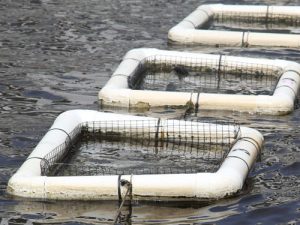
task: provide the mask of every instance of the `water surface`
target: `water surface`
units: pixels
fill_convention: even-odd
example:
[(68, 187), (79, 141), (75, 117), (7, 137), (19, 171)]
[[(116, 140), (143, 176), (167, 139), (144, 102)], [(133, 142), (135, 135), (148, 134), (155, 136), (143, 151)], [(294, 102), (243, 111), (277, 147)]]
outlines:
[[(167, 31), (200, 4), (210, 2), (202, 0), (172, 0), (168, 1), (160, 0), (143, 1), (139, 0), (91, 0), (87, 1), (73, 0), (58, 1), (54, 0), (1, 0), (0, 5), (0, 163), (0, 224), (36, 224), (51, 223), (76, 224), (110, 224), (119, 205), (115, 202), (86, 202), (36, 201), (12, 198), (5, 193), (7, 182), (10, 176), (23, 162), (60, 112), (72, 109), (90, 109), (99, 110), (97, 95), (115, 69), (126, 52), (132, 48), (145, 47), (152, 47), (164, 49), (197, 51), (254, 57), (277, 58), (300, 62), (300, 49), (264, 48), (239, 49), (227, 47), (221, 48), (172, 45), (167, 45)], [(237, 196), (207, 204), (175, 203), (166, 204), (137, 202), (132, 205), (132, 216), (129, 222), (133, 224), (293, 224), (299, 223), (300, 205), (299, 201), (300, 139), (300, 110), (298, 106), (292, 114), (285, 116), (263, 116), (235, 113), (199, 113), (203, 117), (208, 118), (235, 119), (240, 123), (260, 130), (265, 135), (265, 146), (260, 160), (250, 174), (243, 191)], [(294, 0), (270, 1), (272, 0), (254, 1), (247, 0), (235, 1), (231, 0), (225, 3), (296, 5), (300, 1)], [(143, 114), (151, 116), (178, 118), (183, 112), (179, 110), (156, 109)]]

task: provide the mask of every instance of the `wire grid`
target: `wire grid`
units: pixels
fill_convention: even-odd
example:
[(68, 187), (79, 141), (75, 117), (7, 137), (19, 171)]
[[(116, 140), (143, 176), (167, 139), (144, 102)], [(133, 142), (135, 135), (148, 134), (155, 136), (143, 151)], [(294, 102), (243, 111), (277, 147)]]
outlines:
[(68, 135), (63, 143), (55, 148), (46, 155), (41, 161), (40, 168), (41, 166), (41, 174), (44, 175), (48, 174), (51, 169), (53, 168), (55, 163), (65, 158), (70, 150), (75, 145), (79, 138), (81, 133), (82, 127), (82, 125), (79, 125), (74, 128), (72, 132), (68, 134)]
[(273, 14), (272, 12), (264, 13), (247, 13), (229, 12), (224, 13), (218, 13), (214, 15), (213, 21), (213, 25), (211, 29), (237, 30), (248, 29), (246, 30), (258, 31), (263, 30), (264, 32), (277, 30), (286, 33), (290, 33), (292, 29), (300, 27), (300, 16), (293, 15), (277, 14)]
[(128, 83), (130, 88), (137, 90), (175, 91), (180, 92), (195, 92), (218, 93), (256, 95), (263, 94), (272, 95), (282, 71), (279, 67), (269, 65), (235, 62), (224, 62), (222, 60), (215, 60), (200, 58), (192, 58), (168, 56), (153, 56), (145, 59), (130, 77), (129, 76)]
[[(162, 174), (183, 173), (212, 172), (216, 171), (238, 137), (239, 131), (239, 126), (231, 122), (221, 123), (218, 121), (202, 124), (191, 122), (184, 122), (178, 123), (169, 121), (163, 125), (151, 121), (145, 120), (143, 121), (103, 121), (85, 123), (80, 125), (81, 135), (76, 135), (76, 141), (71, 145), (63, 144), (49, 153), (41, 162), (41, 167), (42, 175), (55, 176), (112, 175), (135, 174)], [(197, 137), (197, 133), (203, 134)], [(82, 152), (78, 151), (78, 147)]]

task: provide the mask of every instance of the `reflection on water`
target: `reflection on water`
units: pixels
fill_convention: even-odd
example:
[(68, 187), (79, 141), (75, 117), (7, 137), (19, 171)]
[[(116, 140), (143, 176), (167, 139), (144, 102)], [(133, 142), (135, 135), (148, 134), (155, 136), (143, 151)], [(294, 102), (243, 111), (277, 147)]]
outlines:
[[(22, 214), (13, 218), (21, 220), (28, 219), (41, 223), (56, 223), (66, 221), (73, 221), (89, 223), (104, 223), (102, 224), (112, 223), (112, 220), (119, 205), (115, 202), (62, 202), (59, 205), (53, 202), (42, 202), (22, 201), (14, 206), (12, 209)], [(221, 219), (229, 215), (233, 215), (237, 214), (237, 200), (230, 203), (229, 207), (225, 200), (218, 202), (218, 206), (214, 205), (210, 206), (198, 204), (184, 203), (175, 203), (164, 204), (152, 202), (153, 203), (144, 203), (134, 202), (132, 205), (132, 224), (139, 224), (141, 223), (150, 224), (155, 222), (165, 224), (204, 221), (213, 221), (217, 219)], [(179, 204), (183, 206), (178, 207)]]
[[(203, 46), (191, 46), (167, 45), (167, 31), (200, 4), (208, 1), (156, 0), (147, 1), (137, 0), (100, 0), (82, 1), (30, 0), (18, 1), (2, 0), (0, 4), (0, 176), (0, 224), (49, 223), (111, 223), (118, 206), (117, 202), (48, 202), (17, 199), (7, 196), (5, 189), (9, 177), (22, 163), (59, 113), (71, 109), (99, 109), (97, 94), (99, 90), (106, 82), (126, 52), (132, 48), (143, 47), (216, 53), (241, 56), (275, 58), (300, 61), (300, 53), (299, 49), (261, 48), (242, 49), (225, 47), (217, 49)], [(268, 224), (296, 224), (299, 220), (299, 194), (300, 111), (299, 106), (291, 115), (276, 117), (224, 112), (200, 112), (196, 117), (209, 118), (234, 119), (240, 123), (260, 130), (265, 135), (265, 147), (260, 160), (251, 173), (243, 192), (235, 197), (199, 205), (195, 204), (172, 203), (166, 204), (137, 202), (132, 205), (131, 224), (199, 224), (203, 223), (228, 224), (253, 224), (257, 223)], [(185, 109), (162, 109), (145, 112), (129, 112), (134, 114), (172, 118), (181, 118)], [(299, 5), (299, 0), (270, 1), (230, 0), (225, 3)], [(196, 115), (187, 115), (190, 119)]]

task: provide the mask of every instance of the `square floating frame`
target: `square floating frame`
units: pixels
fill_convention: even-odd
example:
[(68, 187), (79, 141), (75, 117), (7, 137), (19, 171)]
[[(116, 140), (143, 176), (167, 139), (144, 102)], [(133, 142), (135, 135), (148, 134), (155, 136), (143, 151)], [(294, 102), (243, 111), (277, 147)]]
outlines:
[[(41, 199), (74, 200), (122, 200), (124, 193), (128, 191), (128, 186), (124, 185), (130, 183), (131, 198), (137, 200), (184, 200), (193, 201), (217, 199), (234, 194), (242, 189), (245, 180), (262, 148), (263, 142), (263, 137), (257, 130), (224, 123), (216, 124), (191, 121), (175, 120), (167, 120), (156, 118), (132, 116), (85, 110), (72, 110), (61, 114), (20, 168), (10, 179), (7, 188), (8, 193), (16, 196)], [(201, 151), (203, 145), (209, 145), (212, 151), (216, 150), (215, 146), (220, 145), (228, 150), (220, 162), (217, 172), (198, 172), (197, 168), (179, 173), (168, 171), (148, 170), (141, 174), (133, 170), (127, 173), (122, 172), (102, 171), (101, 175), (75, 176), (52, 176), (50, 171), (68, 155), (73, 154), (72, 147), (80, 138), (83, 133), (94, 135), (114, 136), (115, 140), (122, 137), (126, 139), (130, 137), (141, 142), (153, 140), (157, 147), (163, 144), (182, 144), (196, 147), (196, 151)]]
[[(256, 46), (268, 46), (281, 47), (300, 48), (300, 33), (288, 33), (287, 27), (299, 31), (300, 27), (300, 6), (277, 6), (255, 5), (234, 5), (212, 4), (200, 6), (178, 24), (169, 30), (168, 37), (170, 41), (186, 44), (191, 44), (214, 45), (218, 46), (222, 45), (247, 47)], [(213, 24), (219, 24), (214, 27), (210, 26)]]
[[(300, 65), (290, 61), (228, 56), (224, 55), (219, 55), (192, 53), (141, 48), (143, 49), (135, 49), (128, 52), (119, 66), (105, 86), (99, 91), (99, 98), (101, 105), (121, 107), (150, 109), (152, 107), (157, 107), (172, 106), (181, 107), (185, 106), (194, 107), (196, 111), (201, 110), (224, 110), (275, 115), (282, 115), (287, 114), (293, 111), (295, 102), (300, 84)], [(154, 87), (154, 83), (159, 85)], [(235, 92), (233, 89), (240, 90)], [(157, 80), (161, 80), (160, 84)]]

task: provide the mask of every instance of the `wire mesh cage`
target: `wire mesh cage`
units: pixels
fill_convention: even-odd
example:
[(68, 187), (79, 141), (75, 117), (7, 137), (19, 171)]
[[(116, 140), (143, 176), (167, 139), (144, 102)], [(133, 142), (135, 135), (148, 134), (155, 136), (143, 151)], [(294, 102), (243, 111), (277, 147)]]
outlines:
[(84, 123), (77, 126), (63, 144), (54, 149), (41, 160), (41, 167), (42, 175), (51, 176), (115, 175), (134, 174), (163, 174), (209, 172), (213, 172), (217, 170), (234, 143), (236, 142), (239, 136), (240, 128), (238, 124), (230, 121), (219, 121), (200, 123), (192, 121), (182, 121), (179, 123), (172, 121), (158, 121), (156, 124), (149, 120), (131, 121), (127, 121), (99, 121)]
[(284, 33), (299, 33), (300, 21), (300, 17), (296, 15), (280, 14), (275, 14), (268, 11), (265, 13), (253, 13), (245, 12), (247, 13), (235, 12), (227, 12), (215, 13), (212, 21), (210, 21), (210, 29), (225, 30), (235, 30), (233, 31), (242, 30), (246, 30), (260, 32), (258, 31), (265, 32), (275, 32), (273, 31)]
[(165, 56), (152, 56), (143, 60), (132, 76), (129, 77), (128, 82), (130, 88), (137, 90), (177, 91), (178, 92), (194, 92), (217, 93), (255, 95), (263, 94), (268, 95), (272, 95), (280, 76), (282, 72), (280, 68), (271, 65), (236, 62), (224, 63), (221, 55), (219, 60), (215, 60), (200, 58), (197, 59), (193, 58), (189, 59), (185, 57)]
[(257, 5), (238, 5), (216, 4), (205, 4), (200, 6), (192, 12), (180, 22), (169, 30), (168, 35), (168, 39), (173, 43), (197, 44), (206, 45), (214, 45), (217, 47), (225, 45), (246, 47), (259, 46), (299, 48), (299, 38), (300, 6)]

